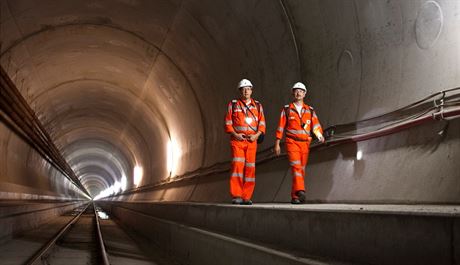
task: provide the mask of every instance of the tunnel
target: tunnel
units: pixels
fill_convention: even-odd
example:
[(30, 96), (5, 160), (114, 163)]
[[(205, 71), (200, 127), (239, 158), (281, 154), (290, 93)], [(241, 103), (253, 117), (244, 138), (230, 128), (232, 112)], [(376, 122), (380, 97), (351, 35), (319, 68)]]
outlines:
[[(0, 255), (5, 264), (89, 264), (82, 256), (49, 263), (32, 263), (30, 257), (61, 228), (47, 229), (76, 215), (86, 216), (91, 211), (110, 216), (99, 220), (110, 264), (460, 264), (460, 78), (460, 1), (452, 0), (200, 0), (97, 0), (65, 1), (0, 0), (0, 62), (1, 66), (0, 137)], [(256, 183), (251, 205), (232, 205), (229, 187), (231, 162), (230, 137), (224, 130), (227, 105), (239, 97), (238, 82), (245, 77), (253, 83), (253, 97), (262, 104), (267, 126), (264, 141), (257, 146)], [(311, 144), (306, 176), (306, 204), (291, 205), (291, 170), (284, 146), (280, 157), (272, 153), (281, 109), (292, 101), (291, 88), (296, 81), (307, 85), (306, 103), (314, 107), (324, 131), (325, 143), (314, 140)], [(133, 254), (135, 244), (142, 257)]]

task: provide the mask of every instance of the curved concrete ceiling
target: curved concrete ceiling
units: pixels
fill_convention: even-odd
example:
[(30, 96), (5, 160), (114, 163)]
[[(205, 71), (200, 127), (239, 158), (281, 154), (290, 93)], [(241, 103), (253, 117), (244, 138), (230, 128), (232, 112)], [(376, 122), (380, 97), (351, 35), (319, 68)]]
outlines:
[[(219, 150), (226, 140), (221, 137), (221, 119), (226, 101), (235, 93), (235, 84), (241, 76), (260, 76), (255, 82), (260, 89), (257, 94), (262, 97), (265, 90), (282, 83), (277, 76), (266, 77), (277, 71), (276, 64), (292, 65), (292, 75), (296, 76), (298, 62), (295, 47), (285, 13), (278, 2), (265, 3), (238, 1), (234, 2), (154, 1), (101, 1), (65, 2), (44, 1), (39, 4), (33, 1), (2, 1), (2, 62), (5, 66), (71, 166), (93, 193), (111, 185), (125, 175), (129, 178), (128, 185), (133, 186), (133, 167), (140, 164), (144, 171), (144, 184), (157, 182), (169, 176), (167, 165), (167, 143), (173, 141), (180, 153), (180, 158), (173, 158), (186, 163), (177, 164), (173, 176), (224, 160), (229, 155)], [(273, 15), (268, 21), (266, 11)]]
[[(222, 130), (222, 120), (227, 102), (238, 94), (234, 86), (241, 77), (250, 78), (255, 85), (254, 96), (264, 103), (269, 128), (267, 139), (273, 138), (279, 110), (289, 99), (289, 86), (297, 80), (308, 81), (310, 99), (320, 114), (324, 126), (355, 121), (396, 109), (431, 93), (460, 84), (460, 34), (457, 29), (459, 25), (459, 3), (454, 1), (226, 1), (222, 0), (188, 1), (107, 0), (59, 1), (3, 0), (1, 4), (1, 62), (47, 129), (61, 152), (93, 196), (127, 176), (127, 188), (134, 187), (134, 166), (142, 166), (144, 177), (140, 185), (151, 184), (169, 178), (167, 143), (177, 146), (173, 176), (228, 160), (227, 140)], [(268, 148), (272, 142), (266, 141), (260, 148)]]

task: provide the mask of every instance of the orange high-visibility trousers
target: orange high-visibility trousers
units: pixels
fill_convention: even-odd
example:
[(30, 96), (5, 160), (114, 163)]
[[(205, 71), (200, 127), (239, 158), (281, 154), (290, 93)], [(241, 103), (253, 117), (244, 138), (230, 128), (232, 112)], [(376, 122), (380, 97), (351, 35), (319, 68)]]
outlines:
[(304, 181), (305, 173), (305, 168), (308, 161), (309, 149), (309, 141), (297, 141), (291, 138), (286, 138), (286, 149), (288, 157), (289, 162), (291, 167), (292, 180), (291, 197), (294, 198), (298, 198), (295, 192), (301, 191), (305, 191), (305, 185)]
[(246, 140), (240, 141), (231, 139), (232, 159), (231, 169), (230, 186), (230, 193), (233, 198), (240, 197), (244, 200), (248, 200), (251, 199), (254, 190), (255, 184), (255, 165), (257, 146), (257, 141), (251, 142)]

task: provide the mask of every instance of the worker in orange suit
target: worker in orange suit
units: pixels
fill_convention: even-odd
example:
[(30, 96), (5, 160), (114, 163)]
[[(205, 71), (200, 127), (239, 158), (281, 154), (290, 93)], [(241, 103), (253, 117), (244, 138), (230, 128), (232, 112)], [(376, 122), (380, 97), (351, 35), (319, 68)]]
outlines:
[(232, 198), (232, 203), (237, 204), (252, 205), (251, 200), (255, 185), (255, 165), (258, 140), (262, 140), (266, 129), (265, 119), (261, 103), (251, 98), (253, 90), (253, 84), (247, 79), (242, 79), (238, 85), (240, 95), (239, 99), (234, 99), (229, 103), (225, 119), (225, 130), (231, 137), (231, 144), (232, 158), (230, 182), (230, 191)]
[(304, 181), (305, 173), (305, 169), (308, 159), (309, 151), (309, 147), (312, 140), (312, 133), (314, 133), (320, 142), (324, 143), (323, 131), (317, 116), (312, 107), (303, 102), (307, 92), (306, 86), (300, 82), (296, 82), (292, 88), (293, 101), (290, 105), (285, 105), (281, 112), (278, 128), (276, 132), (276, 138), (274, 150), (276, 156), (280, 156), (280, 141), (285, 131), (286, 139), (286, 149), (291, 169), (292, 177), (291, 204), (300, 204), (305, 202), (305, 186)]

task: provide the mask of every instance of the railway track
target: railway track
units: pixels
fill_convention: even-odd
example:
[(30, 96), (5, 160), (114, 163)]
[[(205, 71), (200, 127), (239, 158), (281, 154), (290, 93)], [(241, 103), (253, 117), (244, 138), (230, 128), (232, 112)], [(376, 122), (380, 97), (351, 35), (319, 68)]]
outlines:
[(101, 232), (98, 215), (94, 205), (92, 202), (84, 206), (77, 208), (75, 217), (69, 222), (52, 238), (24, 264), (32, 265), (47, 264), (63, 264), (67, 265), (80, 264), (101, 264), (106, 265), (110, 264), (104, 244)]

